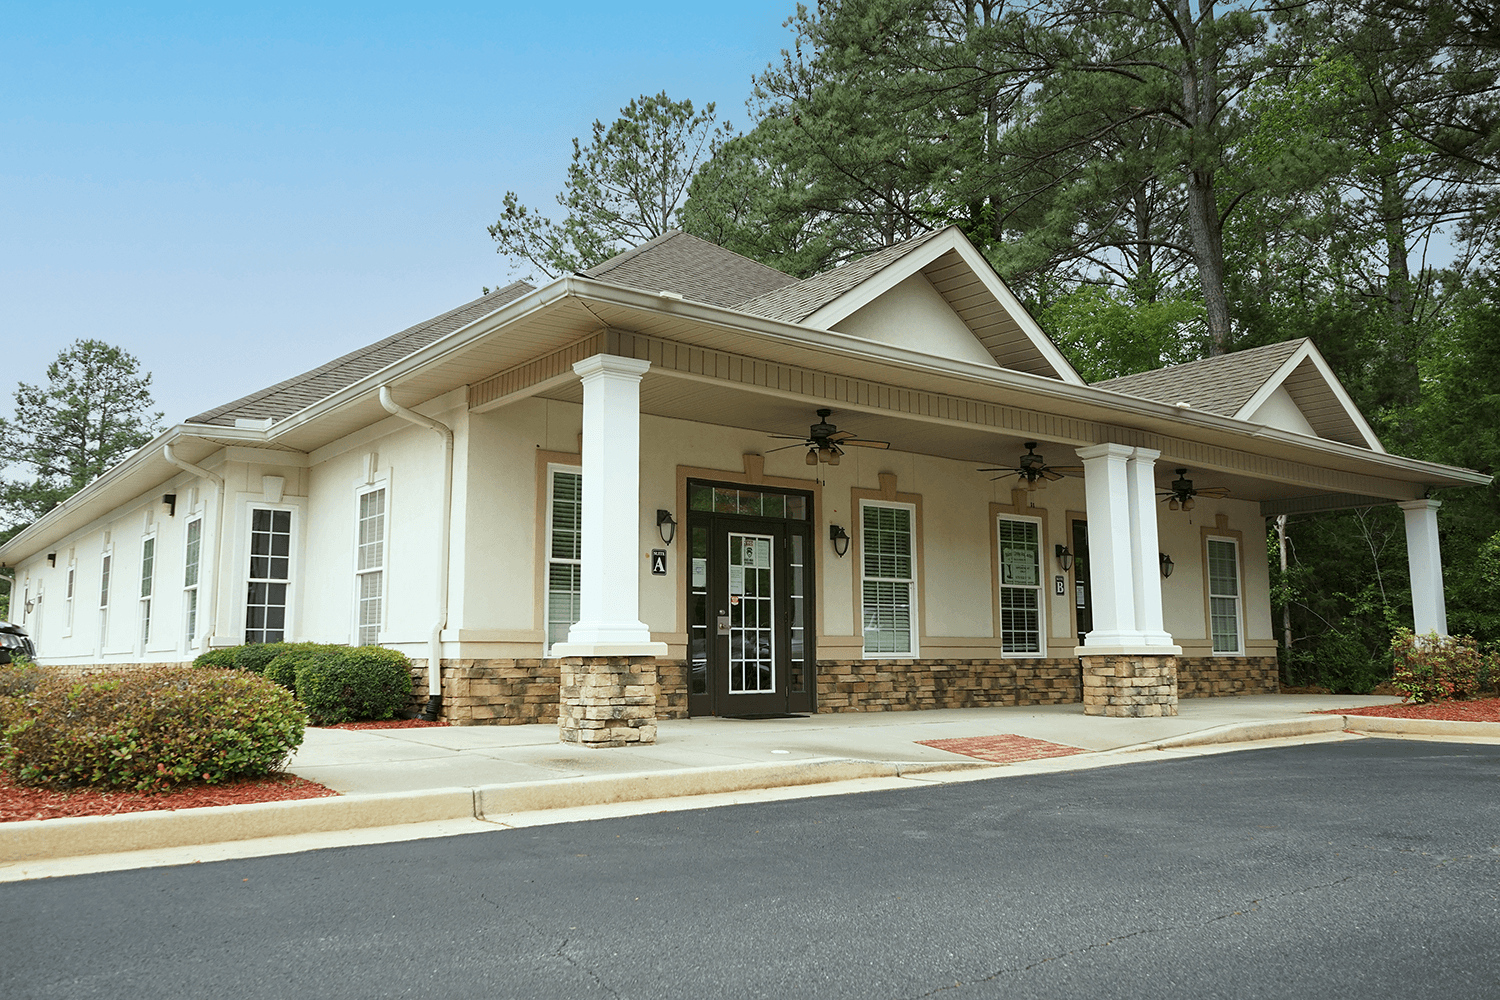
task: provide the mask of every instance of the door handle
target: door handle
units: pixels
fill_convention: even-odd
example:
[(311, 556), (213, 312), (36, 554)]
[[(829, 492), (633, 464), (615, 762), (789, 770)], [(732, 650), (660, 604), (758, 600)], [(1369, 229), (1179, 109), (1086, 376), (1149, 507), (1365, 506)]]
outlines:
[(717, 635), (726, 636), (730, 635), (730, 620), (727, 614), (718, 615), (717, 622)]

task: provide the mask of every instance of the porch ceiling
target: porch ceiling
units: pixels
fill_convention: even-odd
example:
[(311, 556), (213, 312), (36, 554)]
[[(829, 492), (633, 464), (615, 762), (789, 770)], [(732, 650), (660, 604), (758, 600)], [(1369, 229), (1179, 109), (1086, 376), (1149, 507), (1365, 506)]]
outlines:
[[(890, 441), (892, 452), (934, 456), (974, 465), (976, 477), (991, 478), (994, 474), (977, 472), (978, 468), (1016, 464), (1026, 441), (1039, 441), (1038, 451), (1054, 466), (1080, 466), (1075, 449), (1095, 442), (1083, 439), (1067, 440), (1034, 431), (978, 426), (901, 413), (857, 403), (814, 399), (652, 369), (641, 381), (642, 413), (730, 429), (757, 431), (766, 436), (757, 449), (762, 453), (796, 442), (774, 438), (770, 434), (805, 435), (820, 405), (833, 409), (832, 422), (867, 439)], [(1416, 498), (1422, 494), (1421, 482), (1337, 474), (1326, 466), (1286, 459), (1264, 462), (1258, 475), (1234, 465), (1257, 464), (1257, 456), (1187, 440), (1179, 450), (1172, 447), (1178, 439), (1153, 436), (1137, 443), (1163, 450), (1154, 470), (1157, 487), (1164, 490), (1183, 466), (1197, 487), (1229, 487), (1231, 499), (1265, 502), (1353, 492), (1395, 500)], [(582, 383), (574, 379), (537, 394), (545, 398), (582, 405)], [(860, 449), (860, 462), (880, 462), (881, 451)], [(1147, 436), (1137, 433), (1116, 435), (1118, 440)]]

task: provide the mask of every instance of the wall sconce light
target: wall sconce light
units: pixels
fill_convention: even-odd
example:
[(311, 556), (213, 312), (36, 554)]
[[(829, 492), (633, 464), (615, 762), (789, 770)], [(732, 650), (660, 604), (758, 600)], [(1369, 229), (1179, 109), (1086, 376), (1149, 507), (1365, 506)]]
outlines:
[(1072, 568), (1074, 561), (1074, 555), (1069, 551), (1068, 547), (1062, 544), (1055, 544), (1055, 554), (1062, 569), (1066, 572)]
[(1174, 562), (1168, 554), (1164, 553), (1159, 553), (1159, 559), (1161, 571), (1164, 578), (1170, 578), (1174, 569)]
[(830, 536), (836, 555), (841, 558), (847, 554), (850, 542), (850, 537), (842, 526), (834, 524), (830, 526)]
[(56, 552), (48, 553), (46, 557), (50, 565), (55, 568), (56, 563), (57, 553)]
[(160, 506), (161, 511), (168, 516), (175, 516), (176, 496), (175, 492), (162, 495)]
[(673, 518), (670, 511), (663, 509), (658, 509), (656, 513), (656, 523), (660, 535), (665, 545), (671, 545), (674, 538), (677, 524)]

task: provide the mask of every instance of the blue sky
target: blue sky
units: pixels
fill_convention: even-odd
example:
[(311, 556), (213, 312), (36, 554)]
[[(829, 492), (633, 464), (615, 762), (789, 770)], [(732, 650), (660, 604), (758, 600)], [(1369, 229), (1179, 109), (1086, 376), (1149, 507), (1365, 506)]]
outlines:
[(42, 382), (46, 364), (77, 338), (92, 337), (122, 346), (140, 358), (169, 424), (279, 380), (460, 304), (508, 277), (485, 228), (497, 218), (506, 189), (534, 207), (551, 209), (572, 150), (569, 142), (643, 92), (717, 103), (720, 116), (743, 126), (750, 81), (792, 41), (783, 23), (796, 1), (575, 3), (548, 4), (6, 4), (0, 47), (0, 340), (0, 413), (9, 413), (16, 381)]

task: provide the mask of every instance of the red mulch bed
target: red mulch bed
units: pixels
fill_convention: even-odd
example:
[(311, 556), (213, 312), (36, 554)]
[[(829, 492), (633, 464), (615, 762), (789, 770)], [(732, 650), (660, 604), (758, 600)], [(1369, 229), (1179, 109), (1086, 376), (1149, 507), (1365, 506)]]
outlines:
[(348, 722), (320, 728), (346, 730), (393, 729), (420, 728), (446, 726), (446, 723), (439, 721), (429, 721), (418, 719), (393, 719), (389, 720)]
[(320, 784), (290, 774), (216, 785), (192, 785), (167, 793), (122, 792), (79, 789), (63, 792), (19, 787), (12, 784), (7, 776), (0, 775), (0, 822), (117, 814), (142, 811), (180, 809), (334, 796), (336, 792)]
[(960, 738), (925, 741), (916, 741), (920, 744), (997, 763), (1008, 763), (1064, 756), (1089, 752), (1085, 749), (1053, 743), (1046, 741), (1009, 734), (985, 737)]
[(1500, 722), (1500, 698), (1488, 698), (1471, 701), (1449, 701), (1420, 704), (1403, 704), (1342, 709), (1324, 710), (1314, 714), (1337, 714), (1451, 721)]

